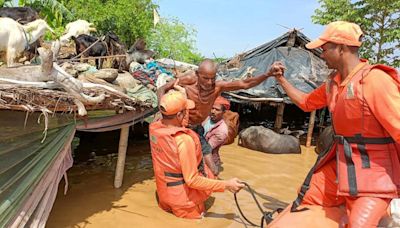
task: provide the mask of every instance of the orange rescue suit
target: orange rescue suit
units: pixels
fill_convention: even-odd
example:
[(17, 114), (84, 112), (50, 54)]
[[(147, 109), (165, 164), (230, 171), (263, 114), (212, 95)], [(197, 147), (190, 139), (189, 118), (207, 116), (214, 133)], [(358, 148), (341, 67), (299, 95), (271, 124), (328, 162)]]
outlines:
[[(151, 124), (149, 128), (150, 138), (150, 143), (152, 155), (153, 167), (154, 169), (158, 196), (160, 201), (160, 205), (167, 205), (172, 208), (192, 208), (203, 203), (210, 195), (214, 191), (224, 191), (224, 184), (215, 180), (208, 179), (214, 177), (211, 171), (203, 162), (200, 143), (197, 134), (193, 131), (189, 129), (181, 127), (167, 127), (160, 122), (162, 121), (158, 121)], [(195, 144), (195, 148), (196, 164), (191, 165), (198, 168), (198, 175), (208, 178), (202, 178), (203, 189), (197, 189), (190, 187), (188, 183), (185, 183), (184, 174), (181, 167), (176, 139), (176, 136), (183, 133), (190, 136), (193, 140)], [(208, 188), (208, 190), (203, 190)]]
[[(335, 143), (331, 149), (320, 161), (314, 169), (317, 170), (336, 156), (338, 187), (338, 195), (349, 196), (364, 196), (384, 198), (397, 198), (400, 187), (400, 124), (399, 113), (393, 113), (400, 108), (400, 104), (392, 101), (398, 100), (400, 89), (400, 81), (396, 69), (382, 65), (373, 65), (363, 62), (356, 67), (353, 71), (344, 81), (340, 83), (340, 75), (337, 74), (326, 83), (317, 89), (314, 94), (309, 95), (300, 106), (304, 110), (319, 108), (327, 105), (332, 115), (332, 120), (335, 133)], [(394, 82), (397, 86), (397, 91), (392, 87), (391, 93), (395, 99), (391, 100), (379, 99), (376, 94), (377, 87), (381, 93), (386, 93), (385, 85)], [(373, 113), (377, 109), (384, 114), (384, 118)], [(375, 97), (372, 96), (370, 89), (375, 91)], [(384, 83), (381, 86), (375, 83)], [(379, 80), (387, 82), (386, 84)]]

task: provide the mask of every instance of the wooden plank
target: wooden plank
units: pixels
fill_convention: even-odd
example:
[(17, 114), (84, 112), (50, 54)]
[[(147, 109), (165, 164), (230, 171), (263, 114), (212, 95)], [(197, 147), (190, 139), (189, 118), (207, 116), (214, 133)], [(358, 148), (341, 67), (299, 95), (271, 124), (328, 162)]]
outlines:
[(309, 122), (308, 132), (307, 134), (306, 147), (310, 147), (311, 146), (311, 142), (313, 133), (313, 130), (315, 122), (316, 111), (315, 110), (311, 112)]
[(285, 103), (279, 103), (277, 107), (276, 119), (275, 122), (274, 129), (277, 133), (282, 128), (283, 116), (285, 105)]
[(266, 102), (270, 101), (279, 102), (283, 102), (284, 99), (282, 98), (269, 98), (259, 97), (255, 98), (247, 97), (239, 95), (229, 92), (223, 92), (226, 94), (236, 98), (248, 101), (259, 102)]

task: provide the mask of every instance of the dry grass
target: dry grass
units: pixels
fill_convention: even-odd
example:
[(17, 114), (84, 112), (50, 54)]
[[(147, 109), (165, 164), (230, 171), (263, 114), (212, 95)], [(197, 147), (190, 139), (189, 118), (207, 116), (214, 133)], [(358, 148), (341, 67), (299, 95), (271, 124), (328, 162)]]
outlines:
[[(74, 102), (75, 97), (63, 91), (55, 90), (31, 88), (23, 88), (0, 88), (0, 109), (19, 110), (33, 112), (43, 112), (43, 110), (50, 113), (57, 112), (76, 112), (77, 108)], [(139, 107), (150, 107), (151, 104), (120, 97), (114, 94), (109, 94), (101, 89), (85, 89), (85, 94), (92, 96), (97, 96), (102, 93), (106, 93), (106, 97), (103, 102), (95, 104), (86, 104), (84, 103), (86, 110), (101, 110), (133, 110)]]

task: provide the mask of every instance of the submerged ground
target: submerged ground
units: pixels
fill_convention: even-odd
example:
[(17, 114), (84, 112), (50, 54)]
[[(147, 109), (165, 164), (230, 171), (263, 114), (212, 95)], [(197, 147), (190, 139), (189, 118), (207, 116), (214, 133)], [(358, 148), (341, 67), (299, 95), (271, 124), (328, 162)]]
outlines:
[[(129, 145), (123, 186), (119, 189), (113, 189), (113, 180), (114, 176), (113, 167), (116, 157), (112, 155), (96, 157), (89, 162), (77, 164), (68, 172), (69, 188), (67, 195), (63, 195), (64, 181), (61, 182), (57, 198), (47, 223), (47, 227), (133, 227), (245, 227), (236, 207), (232, 193), (228, 192), (220, 193), (214, 193), (212, 198), (207, 203), (209, 209), (204, 220), (192, 220), (180, 219), (158, 208), (155, 197), (155, 185), (151, 161), (150, 149), (146, 140), (131, 140)], [(236, 143), (221, 148), (221, 154), (224, 170), (219, 177), (223, 179), (237, 177), (248, 183), (260, 194), (256, 194), (266, 211), (278, 207), (284, 207), (295, 199), (297, 190), (316, 158), (313, 148), (302, 148), (302, 154), (279, 155), (267, 154), (239, 147)], [(258, 223), (261, 214), (247, 191), (242, 191), (237, 195), (244, 211), (249, 218)]]

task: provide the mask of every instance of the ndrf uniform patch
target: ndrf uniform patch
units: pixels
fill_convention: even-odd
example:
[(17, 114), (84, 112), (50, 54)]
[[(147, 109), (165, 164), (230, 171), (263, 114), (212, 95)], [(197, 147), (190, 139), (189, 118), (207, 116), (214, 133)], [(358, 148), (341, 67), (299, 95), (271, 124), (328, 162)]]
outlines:
[(354, 99), (355, 96), (354, 91), (354, 86), (353, 82), (350, 82), (347, 86), (346, 100), (347, 99)]
[(331, 90), (331, 88), (332, 80), (330, 79), (328, 79), (326, 83), (326, 94), (330, 94)]

